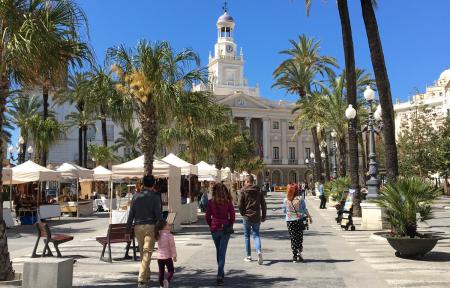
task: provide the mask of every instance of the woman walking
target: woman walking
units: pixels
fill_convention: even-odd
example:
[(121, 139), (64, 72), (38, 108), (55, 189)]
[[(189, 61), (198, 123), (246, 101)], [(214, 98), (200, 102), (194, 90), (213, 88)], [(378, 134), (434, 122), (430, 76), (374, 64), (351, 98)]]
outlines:
[(288, 185), (286, 197), (283, 202), (283, 211), (285, 214), (285, 218), (291, 241), (291, 247), (293, 255), (293, 262), (296, 263), (303, 262), (303, 258), (301, 254), (303, 250), (303, 232), (305, 228), (304, 221), (309, 219), (310, 223), (312, 223), (312, 219), (306, 207), (306, 203), (302, 197), (299, 197), (299, 191), (298, 186), (294, 184), (295, 185)]
[(229, 191), (225, 185), (221, 183), (216, 183), (213, 188), (213, 194), (212, 199), (208, 202), (206, 214), (206, 221), (209, 226), (216, 249), (216, 257), (218, 268), (216, 284), (221, 287), (224, 283), (224, 268), (227, 248), (231, 233), (233, 233), (232, 228), (235, 221), (235, 211), (232, 202), (232, 197)]

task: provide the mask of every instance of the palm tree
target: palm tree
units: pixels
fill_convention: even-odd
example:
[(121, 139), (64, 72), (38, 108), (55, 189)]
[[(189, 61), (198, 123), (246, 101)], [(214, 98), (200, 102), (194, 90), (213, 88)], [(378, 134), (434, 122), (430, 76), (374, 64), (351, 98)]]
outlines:
[(372, 63), (379, 95), (380, 104), (383, 112), (382, 114), (383, 126), (384, 126), (383, 133), (385, 145), (386, 173), (387, 182), (395, 182), (398, 175), (398, 167), (397, 148), (395, 140), (395, 131), (394, 114), (391, 93), (390, 84), (385, 63), (383, 51), (376, 18), (374, 11), (374, 3), (376, 6), (376, 1), (372, 0), (361, 0), (362, 12), (366, 30), (371, 56)]
[[(308, 98), (313, 86), (321, 86), (321, 82), (317, 80), (318, 76), (334, 75), (332, 68), (338, 66), (334, 57), (322, 56), (319, 53), (321, 43), (313, 38), (309, 38), (302, 34), (297, 41), (289, 40), (293, 48), (279, 52), (290, 57), (280, 64), (276, 69), (273, 74), (275, 81), (272, 87), (277, 87), (282, 89), (286, 89), (288, 93), (292, 93), (296, 94), (301, 98)], [(309, 126), (312, 134), (314, 145), (314, 154), (320, 156), (320, 148), (318, 138), (317, 127), (315, 126)], [(314, 166), (314, 173), (316, 181), (321, 181), (322, 165), (320, 157), (316, 157), (316, 162)]]
[[(41, 0), (42, 9), (40, 11), (39, 18), (31, 23), (27, 23), (37, 31), (34, 35), (31, 40), (33, 44), (30, 49), (32, 57), (29, 58), (26, 67), (29, 74), (33, 76), (29, 84), (33, 86), (38, 85), (42, 87), (43, 105), (43, 119), (46, 120), (49, 116), (49, 94), (51, 89), (59, 87), (65, 83), (69, 66), (82, 66), (84, 60), (91, 60), (91, 54), (87, 44), (82, 41), (82, 33), (83, 27), (86, 27), (86, 16), (80, 7), (72, 0), (66, 0), (62, 1), (54, 0), (49, 0), (45, 1)], [(42, 155), (42, 163), (46, 166), (46, 155)]]
[(114, 162), (118, 160), (118, 158), (114, 153), (114, 147), (98, 146), (100, 145), (90, 144), (88, 148), (89, 154), (91, 155), (92, 159), (96, 164), (97, 165), (102, 165), (106, 167), (108, 167), (110, 163)]
[(63, 125), (59, 123), (55, 118), (51, 117), (44, 120), (38, 115), (34, 115), (30, 120), (30, 129), (31, 139), (38, 153), (35, 154), (42, 166), (46, 165), (43, 158), (39, 159), (40, 155), (45, 155), (48, 151), (49, 147), (58, 140), (60, 136), (63, 131)]
[[(38, 115), (42, 105), (42, 101), (38, 97), (34, 96), (29, 96), (21, 95), (13, 100), (8, 110), (8, 112), (11, 117), (11, 122), (19, 128), (20, 128), (20, 135), (24, 140), (22, 147), (22, 151), (26, 151), (28, 144), (29, 135), (31, 127), (31, 119), (36, 115)], [(19, 160), (19, 164), (25, 162), (25, 153), (22, 153)]]
[(78, 128), (79, 134), (79, 165), (87, 168), (87, 156), (88, 152), (87, 141), (87, 131), (89, 127), (95, 125), (95, 119), (92, 114), (85, 110), (80, 109), (80, 108), (77, 104), (76, 107), (77, 111), (72, 112), (65, 116), (65, 125), (67, 128), (71, 128), (75, 127)]
[[(76, 72), (68, 76), (67, 88), (54, 95), (54, 100), (57, 105), (62, 105), (66, 103), (75, 104), (76, 111), (66, 116), (66, 121), (71, 120), (65, 125), (71, 128), (74, 127), (78, 127), (78, 165), (85, 167), (86, 163), (82, 161), (88, 156), (83, 157), (83, 153), (87, 155), (87, 150), (85, 146), (83, 150), (83, 132), (87, 132), (87, 126), (96, 123), (92, 120), (91, 113), (87, 111), (87, 106), (86, 102), (88, 99), (89, 92), (88, 88), (89, 78), (87, 73), (82, 73)], [(86, 127), (86, 130), (82, 130)]]
[(161, 125), (173, 119), (174, 108), (178, 105), (183, 105), (183, 100), (186, 95), (186, 91), (190, 90), (194, 82), (205, 78), (203, 71), (198, 69), (189, 70), (192, 64), (199, 65), (198, 54), (189, 49), (176, 54), (167, 41), (151, 43), (141, 39), (136, 50), (128, 50), (123, 46), (108, 49), (108, 56), (116, 64), (111, 68), (117, 75), (119, 83), (116, 87), (120, 92), (128, 97), (132, 102), (142, 128), (141, 148), (144, 154), (144, 166), (145, 174), (151, 174), (153, 169), (153, 161)]
[(139, 128), (135, 128), (130, 125), (131, 126), (123, 127), (122, 126), (122, 130), (119, 134), (119, 138), (115, 140), (115, 146), (118, 148), (128, 148), (131, 152), (127, 155), (125, 155), (126, 161), (137, 158), (141, 153), (140, 146), (141, 133)]
[(97, 119), (101, 121), (101, 129), (103, 146), (108, 147), (107, 124), (107, 119), (109, 118), (116, 122), (123, 124), (128, 125), (132, 117), (132, 110), (126, 98), (123, 97), (115, 88), (115, 84), (112, 78), (112, 72), (100, 66), (96, 66), (90, 74), (89, 89), (90, 97), (89, 95), (88, 106), (97, 115)]

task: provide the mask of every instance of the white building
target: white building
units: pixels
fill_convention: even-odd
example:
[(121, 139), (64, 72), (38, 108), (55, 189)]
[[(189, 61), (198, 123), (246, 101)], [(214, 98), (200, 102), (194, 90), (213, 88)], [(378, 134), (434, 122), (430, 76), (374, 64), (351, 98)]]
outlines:
[(396, 135), (398, 136), (402, 129), (402, 123), (409, 122), (412, 115), (417, 109), (415, 108), (425, 107), (427, 108), (431, 121), (430, 125), (432, 125), (435, 129), (441, 125), (446, 116), (450, 115), (450, 68), (441, 73), (439, 78), (432, 86), (426, 87), (426, 91), (423, 93), (419, 93), (413, 96), (406, 102), (399, 102), (394, 105)]
[(284, 101), (271, 101), (260, 96), (259, 86), (251, 87), (244, 75), (244, 56), (242, 48), (238, 49), (237, 45), (234, 41), (234, 34), (235, 22), (225, 9), (224, 14), (219, 17), (217, 23), (217, 41), (214, 47), (214, 56), (210, 53), (208, 66), (210, 77), (209, 88), (202, 84), (194, 87), (194, 91), (207, 90), (213, 91), (218, 103), (229, 106), (232, 110), (232, 114), (235, 121), (250, 128), (250, 132), (259, 147), (258, 153), (266, 164), (266, 170), (258, 175), (259, 182), (268, 181), (275, 185), (303, 180), (308, 169), (304, 162), (313, 149), (312, 138), (308, 132), (303, 133), (299, 136), (295, 136), (295, 128), (292, 122), (294, 117), (291, 113), (294, 104)]

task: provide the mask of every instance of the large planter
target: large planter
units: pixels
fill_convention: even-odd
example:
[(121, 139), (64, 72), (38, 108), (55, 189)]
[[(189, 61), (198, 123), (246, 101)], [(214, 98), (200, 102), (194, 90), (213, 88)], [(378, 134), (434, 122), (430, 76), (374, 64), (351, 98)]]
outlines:
[(417, 237), (416, 238), (402, 237), (393, 237), (387, 233), (375, 233), (381, 236), (386, 238), (388, 242), (395, 251), (395, 255), (398, 257), (413, 258), (418, 257), (422, 257), (433, 249), (438, 241), (444, 238), (436, 235), (430, 234), (424, 234), (421, 238)]

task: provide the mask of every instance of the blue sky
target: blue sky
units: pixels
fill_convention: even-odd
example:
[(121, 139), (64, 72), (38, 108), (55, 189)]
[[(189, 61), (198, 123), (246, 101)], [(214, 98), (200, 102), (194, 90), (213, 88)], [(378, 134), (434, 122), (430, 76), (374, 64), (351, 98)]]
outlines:
[[(239, 46), (243, 47), (246, 61), (245, 66), (245, 73), (251, 84), (259, 83), (263, 97), (292, 100), (296, 98), (286, 96), (284, 92), (271, 88), (273, 81), (272, 72), (283, 58), (278, 52), (290, 46), (288, 41), (303, 33), (321, 40), (322, 54), (336, 57), (343, 68), (344, 63), (339, 16), (335, 0), (314, 0), (309, 18), (305, 16), (304, 0), (229, 0), (229, 12), (236, 20), (235, 40)], [(89, 21), (91, 44), (95, 51), (99, 62), (103, 61), (105, 51), (109, 47), (123, 43), (130, 47), (135, 46), (138, 40), (144, 38), (150, 40), (169, 40), (177, 50), (188, 46), (198, 52), (204, 66), (216, 40), (216, 21), (222, 12), (223, 1), (217, 0), (77, 0), (88, 16)], [(402, 0), (388, 1), (380, 1), (376, 12), (394, 99), (406, 100), (415, 87), (424, 90), (426, 84), (432, 84), (444, 69), (450, 68), (450, 18), (447, 13), (450, 9), (450, 1), (446, 0), (423, 1), (417, 0)], [(357, 66), (372, 71), (366, 35), (361, 13), (360, 1), (349, 0)]]

